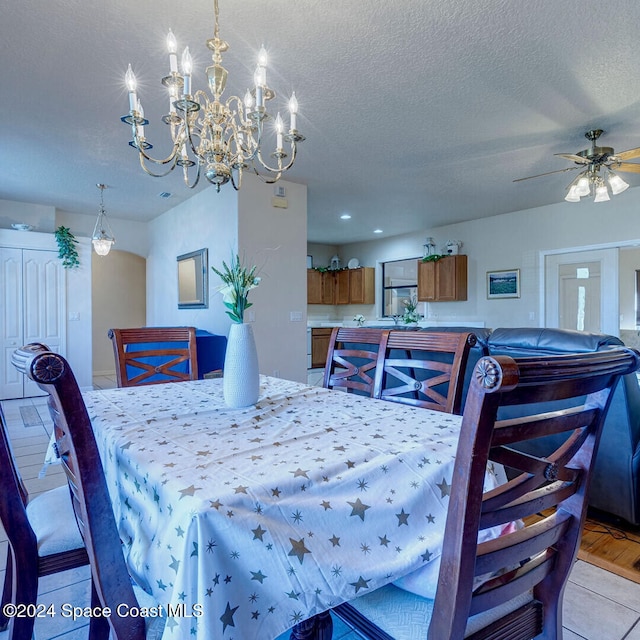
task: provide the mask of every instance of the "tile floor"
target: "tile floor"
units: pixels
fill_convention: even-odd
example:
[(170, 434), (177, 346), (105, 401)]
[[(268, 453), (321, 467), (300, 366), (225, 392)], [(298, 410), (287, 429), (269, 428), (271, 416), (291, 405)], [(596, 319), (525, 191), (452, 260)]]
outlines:
[[(564, 640), (640, 640), (640, 585), (578, 560), (571, 574), (564, 597)], [(45, 477), (39, 477), (51, 427), (44, 397), (2, 402), (17, 462), (31, 496), (64, 483), (65, 479), (63, 472), (54, 466), (48, 469)], [(88, 567), (40, 579), (39, 602), (60, 605), (67, 602), (83, 607), (89, 604), (90, 590)], [(85, 621), (76, 622), (59, 617), (52, 619), (38, 619), (35, 628), (35, 640), (87, 640), (88, 627)], [(355, 640), (358, 636), (338, 621), (334, 629), (334, 640)], [(0, 527), (0, 586), (3, 582), (7, 542)], [(20, 407), (36, 407), (37, 417), (28, 421), (34, 426), (25, 426)], [(114, 378), (102, 377), (93, 381), (96, 388), (107, 388), (115, 386)], [(310, 384), (318, 384), (318, 375), (314, 370), (309, 377)], [(0, 640), (9, 640), (9, 632), (0, 632)], [(286, 635), (277, 640), (284, 640)]]

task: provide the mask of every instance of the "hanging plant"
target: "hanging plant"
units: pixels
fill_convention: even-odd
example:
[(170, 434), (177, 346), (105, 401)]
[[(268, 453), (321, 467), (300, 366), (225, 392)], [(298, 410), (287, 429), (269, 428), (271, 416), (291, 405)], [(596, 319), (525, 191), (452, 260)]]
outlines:
[(76, 268), (80, 266), (79, 256), (76, 247), (78, 242), (75, 237), (71, 232), (70, 229), (61, 225), (55, 231), (54, 235), (59, 249), (58, 256), (62, 261), (62, 266), (67, 269)]

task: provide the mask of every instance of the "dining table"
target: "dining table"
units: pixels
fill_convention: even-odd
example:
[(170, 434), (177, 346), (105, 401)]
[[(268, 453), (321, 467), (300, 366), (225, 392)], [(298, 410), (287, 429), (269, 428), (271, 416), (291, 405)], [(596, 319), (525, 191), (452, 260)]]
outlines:
[[(243, 409), (226, 408), (220, 379), (203, 380), (83, 392), (96, 439), (125, 555), (132, 577), (163, 606), (166, 619), (163, 640), (270, 640), (315, 615), (391, 582), (429, 597), (434, 597), (461, 416), (453, 415), (261, 375), (258, 403)], [(502, 481), (496, 469), (488, 468), (485, 484), (488, 489)]]

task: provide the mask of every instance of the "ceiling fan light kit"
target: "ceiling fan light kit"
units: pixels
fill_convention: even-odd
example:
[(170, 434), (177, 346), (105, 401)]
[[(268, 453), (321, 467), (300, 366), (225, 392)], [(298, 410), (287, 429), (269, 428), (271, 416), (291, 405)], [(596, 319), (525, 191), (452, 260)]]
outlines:
[[(166, 158), (156, 159), (147, 153), (153, 146), (146, 139), (144, 129), (148, 122), (137, 94), (137, 82), (130, 64), (124, 77), (129, 97), (129, 113), (121, 117), (122, 122), (131, 126), (132, 138), (129, 145), (138, 150), (140, 163), (145, 172), (154, 177), (162, 177), (181, 166), (186, 187), (193, 188), (198, 184), (202, 171), (208, 181), (216, 186), (219, 193), (221, 185), (230, 182), (237, 191), (240, 187), (244, 169), (251, 168), (267, 183), (275, 183), (295, 162), (298, 143), (306, 139), (297, 130), (298, 103), (294, 91), (288, 103), (289, 128), (285, 131), (285, 123), (279, 112), (274, 120), (268, 112), (265, 104), (277, 95), (266, 85), (267, 53), (264, 47), (259, 50), (257, 67), (253, 77), (253, 88), (247, 91), (244, 97), (232, 96), (223, 101), (222, 95), (225, 89), (228, 73), (222, 65), (222, 54), (228, 50), (228, 44), (219, 37), (218, 0), (214, 1), (215, 18), (214, 37), (206, 41), (206, 45), (212, 52), (212, 64), (205, 70), (212, 99), (203, 90), (191, 91), (193, 60), (187, 46), (181, 57), (182, 74), (178, 69), (176, 38), (170, 29), (166, 42), (169, 56), (169, 74), (162, 79), (162, 84), (168, 89), (169, 113), (161, 118), (170, 129), (172, 148)], [(264, 155), (265, 122), (273, 121), (275, 148), (270, 155), (271, 161)], [(160, 173), (154, 173), (146, 163), (155, 163), (167, 169)], [(195, 177), (191, 180), (189, 170), (194, 167)]]
[(581, 198), (587, 196), (593, 196), (596, 203), (610, 200), (609, 189), (612, 195), (617, 195), (628, 189), (630, 185), (611, 169), (624, 172), (640, 173), (640, 164), (631, 163), (625, 161), (640, 157), (640, 147), (617, 153), (610, 147), (600, 147), (595, 144), (604, 131), (600, 129), (594, 129), (585, 133), (585, 137), (591, 142), (590, 148), (574, 154), (561, 153), (556, 155), (575, 162), (576, 166), (518, 179), (515, 182), (576, 169), (582, 167), (582, 171), (569, 186), (565, 200), (569, 202), (580, 202)]

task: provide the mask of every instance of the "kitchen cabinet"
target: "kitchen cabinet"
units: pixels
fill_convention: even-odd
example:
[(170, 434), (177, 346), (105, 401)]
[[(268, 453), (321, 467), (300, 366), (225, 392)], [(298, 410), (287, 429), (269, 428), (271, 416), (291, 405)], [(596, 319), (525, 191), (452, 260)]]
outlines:
[(311, 269), (307, 270), (307, 304), (328, 304), (332, 305), (347, 304), (375, 304), (375, 269), (371, 267), (361, 267), (356, 269), (348, 269), (337, 271), (329, 271), (321, 272)]
[(418, 261), (418, 300), (431, 302), (446, 301), (462, 301), (467, 300), (467, 255), (453, 255), (443, 257), (439, 260), (426, 262)]
[(375, 300), (375, 269), (372, 267), (361, 267), (361, 268), (349, 270), (350, 282), (349, 281), (350, 301), (351, 304), (374, 304)]
[(325, 366), (331, 335), (333, 328), (329, 327), (330, 328), (311, 328), (311, 368), (324, 368)]
[(307, 269), (307, 300), (308, 304), (322, 304), (323, 284), (323, 273), (312, 269)]

